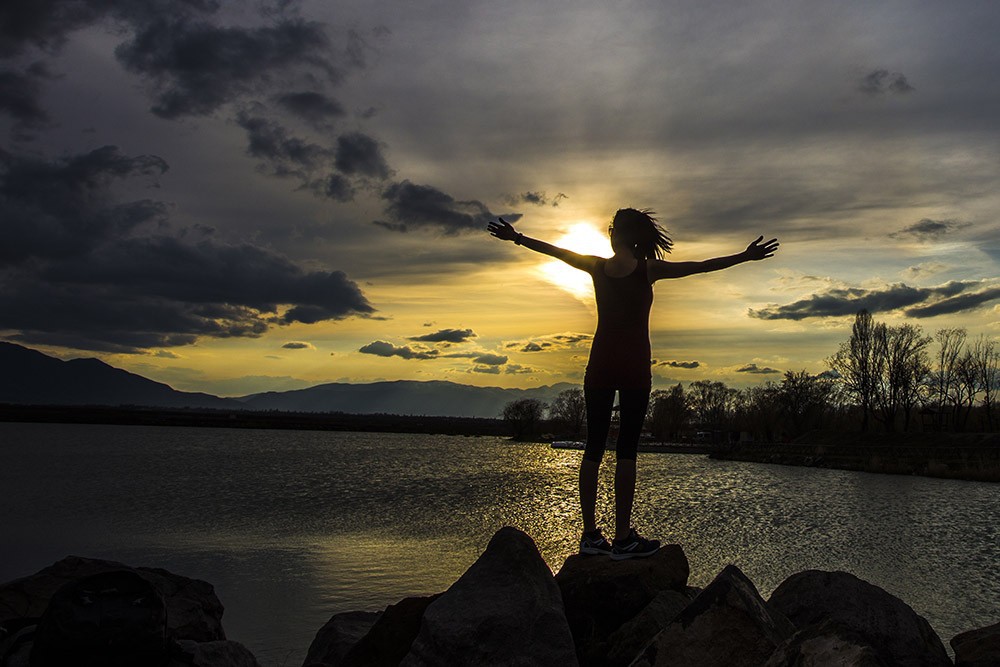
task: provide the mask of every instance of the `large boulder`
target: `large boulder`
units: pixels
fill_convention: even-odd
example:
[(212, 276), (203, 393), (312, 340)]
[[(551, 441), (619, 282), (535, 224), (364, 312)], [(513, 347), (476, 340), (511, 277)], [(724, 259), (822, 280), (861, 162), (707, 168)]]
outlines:
[(309, 647), (303, 667), (331, 667), (339, 664), (347, 653), (362, 637), (366, 635), (381, 615), (381, 612), (352, 611), (333, 615), (319, 630)]
[(181, 640), (176, 643), (176, 655), (165, 667), (261, 667), (252, 652), (240, 643), (233, 641), (219, 641), (197, 642), (189, 640)]
[(572, 638), (564, 612), (559, 588), (531, 538), (517, 529), (506, 527), (496, 533), (479, 559), (442, 595), (427, 607), (417, 636), (401, 665), (408, 667), (431, 665), (449, 666), (458, 665), (557, 665), (569, 667), (577, 664)]
[(166, 602), (168, 631), (172, 639), (187, 639), (200, 642), (224, 640), (225, 636), (221, 621), (224, 609), (210, 583), (177, 575), (161, 569), (129, 567), (118, 562), (70, 556), (32, 575), (0, 585), (0, 623), (20, 618), (41, 616), (53, 594), (67, 582), (88, 576), (115, 570), (132, 570), (149, 581), (160, 591)]
[(785, 617), (771, 609), (761, 597), (752, 582), (734, 565), (729, 565), (646, 647), (633, 664), (639, 667), (683, 665), (687, 667), (758, 667), (765, 662), (778, 646), (794, 633), (794, 627)]
[(833, 621), (829, 620), (810, 626), (797, 632), (777, 648), (763, 667), (889, 667), (860, 634)]
[(952, 638), (950, 643), (955, 652), (955, 667), (997, 667), (1000, 663), (1000, 622), (993, 625), (959, 634)]
[(683, 550), (679, 545), (665, 545), (653, 555), (646, 558), (616, 561), (600, 556), (571, 555), (556, 575), (581, 665), (602, 665), (607, 661), (607, 643), (610, 635), (634, 618), (662, 592), (669, 591), (681, 593), (685, 591), (689, 573), (689, 565)]
[(690, 603), (696, 594), (684, 593), (673, 590), (666, 590), (661, 592), (643, 608), (641, 612), (609, 635), (606, 642), (605, 663), (610, 667), (625, 667), (631, 664), (640, 651)]
[(770, 606), (787, 616), (800, 630), (829, 619), (858, 633), (874, 649), (885, 663), (902, 667), (946, 667), (952, 664), (943, 644), (928, 622), (905, 603), (877, 586), (864, 581), (849, 573), (808, 570), (791, 576), (779, 585), (769, 600)]
[(442, 594), (430, 596), (405, 598), (395, 605), (390, 605), (379, 617), (367, 633), (351, 646), (340, 661), (327, 660), (320, 663), (329, 667), (397, 667), (404, 657), (408, 654), (421, 626), (424, 614), (429, 605)]

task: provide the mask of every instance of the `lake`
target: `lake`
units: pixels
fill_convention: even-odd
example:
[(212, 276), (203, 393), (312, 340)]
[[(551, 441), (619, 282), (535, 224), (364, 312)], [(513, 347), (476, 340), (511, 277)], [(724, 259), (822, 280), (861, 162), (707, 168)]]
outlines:
[[(576, 550), (579, 531), (576, 484), (580, 452), (499, 438), (303, 431), (2, 423), (0, 429), (0, 582), (27, 575), (71, 554), (164, 568), (213, 583), (226, 609), (223, 622), (229, 637), (248, 645), (265, 667), (300, 665), (314, 634), (334, 612), (380, 609), (405, 597), (443, 591), (477, 558), (497, 528), (510, 524), (530, 534), (554, 572)], [(804, 569), (846, 570), (897, 595), (928, 619), (945, 643), (957, 633), (1000, 621), (1000, 485), (714, 460), (699, 455), (640, 453), (635, 523), (643, 534), (682, 545), (691, 564), (691, 585), (705, 586), (727, 563), (735, 563), (755, 582), (765, 599), (786, 576)], [(613, 528), (612, 451), (602, 467), (601, 524)]]

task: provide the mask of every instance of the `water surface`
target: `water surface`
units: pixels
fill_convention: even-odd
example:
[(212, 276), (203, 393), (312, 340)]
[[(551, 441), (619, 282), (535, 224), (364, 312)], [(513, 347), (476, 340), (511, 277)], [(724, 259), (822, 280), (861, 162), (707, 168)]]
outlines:
[[(0, 424), (0, 582), (27, 575), (69, 554), (119, 560), (132, 565), (156, 566), (212, 582), (226, 607), (224, 623), (228, 636), (249, 645), (264, 666), (299, 665), (317, 629), (335, 612), (381, 608), (404, 597), (442, 591), (473, 563), (497, 528), (510, 524), (530, 533), (553, 571), (575, 550), (579, 531), (575, 481), (580, 453), (492, 438), (421, 435), (86, 425)], [(727, 563), (737, 563), (766, 597), (787, 575), (809, 568), (849, 571), (898, 595), (930, 621), (945, 643), (956, 633), (1000, 621), (1000, 541), (997, 528), (1000, 485), (709, 460), (704, 456), (640, 453), (636, 524), (644, 534), (683, 545), (692, 567), (691, 584), (705, 586)], [(604, 465), (599, 509), (603, 526), (612, 526), (611, 465)]]

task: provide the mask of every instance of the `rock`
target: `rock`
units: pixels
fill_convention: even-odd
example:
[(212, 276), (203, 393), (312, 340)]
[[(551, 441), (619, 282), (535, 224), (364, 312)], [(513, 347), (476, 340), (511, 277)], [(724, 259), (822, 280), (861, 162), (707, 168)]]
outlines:
[(651, 557), (616, 561), (606, 557), (573, 555), (568, 558), (556, 576), (581, 664), (588, 665), (601, 665), (606, 659), (606, 643), (610, 635), (636, 616), (662, 591), (685, 592), (690, 566), (680, 545), (665, 545)]
[(252, 653), (244, 646), (238, 642), (222, 640), (217, 641), (199, 642), (188, 640), (179, 640), (177, 644), (177, 650), (180, 655), (172, 659), (165, 667), (261, 667)]
[(778, 647), (763, 667), (825, 667), (835, 665), (839, 667), (889, 667), (860, 634), (830, 619), (799, 631)]
[(337, 666), (346, 654), (362, 637), (366, 635), (381, 615), (381, 612), (355, 611), (335, 614), (329, 620), (317, 633), (309, 647), (303, 667)]
[(1000, 623), (979, 629), (968, 631), (960, 634), (951, 639), (950, 643), (955, 652), (955, 667), (995, 667), (1000, 666)]
[(752, 582), (734, 565), (729, 565), (646, 647), (633, 664), (637, 666), (683, 665), (687, 667), (757, 667), (765, 662), (778, 646), (794, 633), (794, 627), (785, 617), (771, 609), (761, 597)]
[(483, 554), (449, 589), (427, 607), (419, 632), (409, 652), (400, 664), (405, 667), (429, 665), (529, 665), (570, 667), (577, 664), (572, 638), (566, 619), (558, 586), (531, 538), (517, 529), (505, 526), (495, 534)]
[(340, 662), (327, 662), (332, 667), (396, 667), (409, 652), (420, 629), (424, 614), (428, 606), (442, 594), (432, 596), (405, 598), (395, 605), (391, 605), (383, 612), (368, 632), (351, 647)]
[(905, 667), (944, 667), (952, 664), (943, 644), (928, 622), (905, 603), (882, 589), (845, 572), (832, 572), (809, 570), (791, 576), (778, 586), (770, 598), (770, 605), (786, 616), (800, 629), (830, 619), (859, 633), (885, 663)]
[(107, 571), (123, 569), (133, 570), (151, 582), (163, 594), (167, 607), (167, 625), (171, 638), (204, 641), (225, 640), (225, 635), (221, 623), (224, 607), (215, 594), (212, 585), (206, 582), (177, 575), (161, 569), (133, 568), (117, 562), (70, 556), (32, 575), (0, 585), (0, 623), (17, 618), (41, 616), (53, 594), (63, 585), (72, 580)]
[(643, 608), (641, 612), (612, 633), (606, 641), (605, 664), (616, 667), (629, 665), (643, 648), (662, 630), (691, 602), (695, 595), (669, 590), (659, 592), (653, 600)]

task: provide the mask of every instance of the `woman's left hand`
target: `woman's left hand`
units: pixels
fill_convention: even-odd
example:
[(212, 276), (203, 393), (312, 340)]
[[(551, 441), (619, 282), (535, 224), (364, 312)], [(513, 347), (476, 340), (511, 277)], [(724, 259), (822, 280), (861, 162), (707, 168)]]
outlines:
[(761, 235), (754, 241), (749, 244), (745, 252), (745, 254), (748, 260), (759, 260), (771, 257), (775, 253), (779, 246), (777, 239), (772, 239), (764, 243), (761, 243), (764, 237)]

